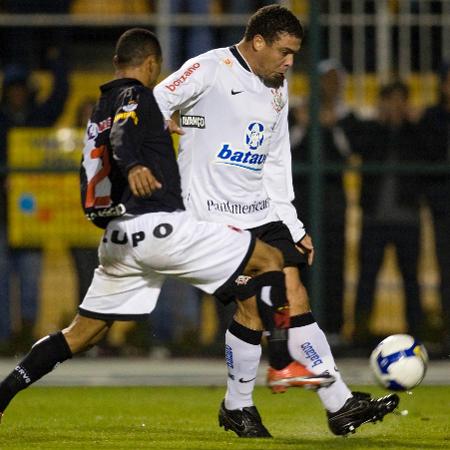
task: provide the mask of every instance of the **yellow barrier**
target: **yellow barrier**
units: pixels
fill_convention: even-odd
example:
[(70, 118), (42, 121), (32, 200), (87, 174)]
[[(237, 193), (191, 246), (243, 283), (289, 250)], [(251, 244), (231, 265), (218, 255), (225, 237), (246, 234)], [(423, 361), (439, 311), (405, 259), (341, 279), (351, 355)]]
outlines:
[(70, 246), (97, 246), (102, 232), (86, 220), (81, 207), (78, 170), (81, 157), (83, 131), (72, 129), (24, 129), (18, 128), (11, 131), (9, 136), (8, 155), (8, 165), (11, 171), (8, 177), (8, 220), (10, 245), (14, 247), (43, 247), (51, 245), (56, 241), (61, 241)]

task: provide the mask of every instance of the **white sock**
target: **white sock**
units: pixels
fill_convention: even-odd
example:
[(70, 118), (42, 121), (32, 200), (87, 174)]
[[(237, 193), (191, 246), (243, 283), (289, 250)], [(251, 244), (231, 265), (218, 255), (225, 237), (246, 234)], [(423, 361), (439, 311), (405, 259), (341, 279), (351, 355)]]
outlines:
[(227, 391), (225, 397), (225, 407), (230, 410), (239, 409), (254, 405), (252, 395), (256, 380), (260, 360), (262, 351), (261, 346), (248, 343), (237, 337), (228, 330), (225, 335), (225, 357), (228, 370), (227, 387)]
[(321, 388), (317, 392), (325, 408), (330, 412), (336, 412), (343, 406), (348, 398), (352, 397), (351, 392), (343, 380), (335, 364), (335, 362), (325, 335), (316, 322), (306, 325), (289, 329), (289, 334), (288, 347), (292, 357), (306, 367), (312, 372), (318, 374), (326, 371), (335, 377), (336, 381), (330, 386), (326, 388)]

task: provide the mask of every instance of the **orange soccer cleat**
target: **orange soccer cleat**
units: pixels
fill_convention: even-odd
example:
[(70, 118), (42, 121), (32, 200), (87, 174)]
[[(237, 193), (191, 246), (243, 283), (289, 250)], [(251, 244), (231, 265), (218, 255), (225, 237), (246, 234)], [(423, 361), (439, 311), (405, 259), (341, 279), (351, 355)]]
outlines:
[(335, 381), (335, 377), (327, 373), (315, 374), (311, 372), (297, 361), (293, 361), (289, 365), (282, 369), (277, 370), (271, 367), (268, 368), (267, 381), (268, 385), (273, 393), (283, 393), (290, 387), (303, 387), (307, 389), (316, 389), (329, 386)]

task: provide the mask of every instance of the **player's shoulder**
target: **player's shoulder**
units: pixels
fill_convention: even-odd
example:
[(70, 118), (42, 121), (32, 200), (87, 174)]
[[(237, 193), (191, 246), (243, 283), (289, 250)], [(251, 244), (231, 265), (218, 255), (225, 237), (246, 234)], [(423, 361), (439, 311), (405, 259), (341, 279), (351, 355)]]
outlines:
[(147, 96), (151, 95), (151, 90), (145, 86), (137, 80), (131, 79), (120, 79), (122, 80), (117, 80), (118, 84), (117, 85), (116, 96), (120, 99), (137, 98), (135, 97)]
[(197, 72), (215, 72), (221, 65), (224, 59), (228, 56), (226, 48), (216, 48), (192, 58), (188, 60), (183, 64), (182, 69), (186, 72), (190, 73)]
[(150, 102), (154, 101), (154, 98), (152, 90), (140, 83), (132, 84), (127, 87), (127, 88), (123, 90), (121, 98), (123, 103), (127, 103), (132, 102), (138, 105), (144, 105)]

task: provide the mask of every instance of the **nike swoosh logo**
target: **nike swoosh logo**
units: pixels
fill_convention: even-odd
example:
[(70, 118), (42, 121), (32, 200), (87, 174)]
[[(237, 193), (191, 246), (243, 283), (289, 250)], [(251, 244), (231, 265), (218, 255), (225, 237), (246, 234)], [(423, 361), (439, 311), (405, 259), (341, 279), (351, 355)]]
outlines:
[(231, 91), (231, 95), (236, 95), (241, 93), (245, 91), (237, 91), (233, 89)]
[(253, 378), (248, 380), (243, 380), (245, 379), (241, 378), (239, 380), (240, 383), (248, 383), (256, 379), (256, 377)]

